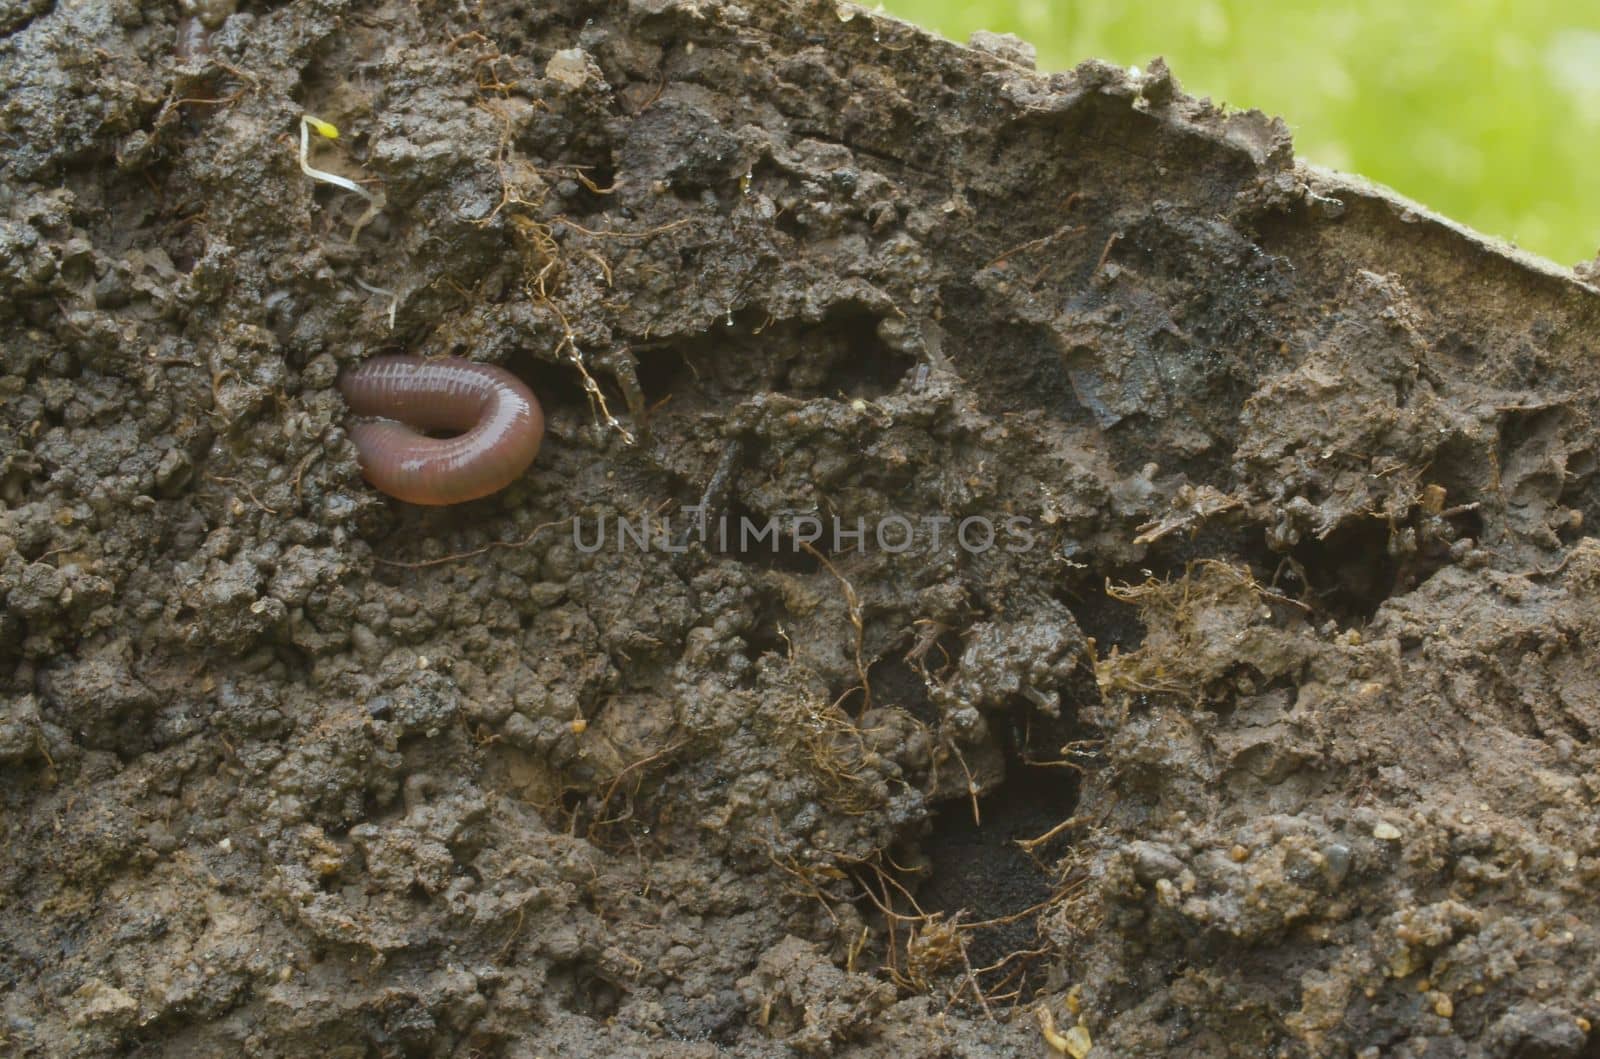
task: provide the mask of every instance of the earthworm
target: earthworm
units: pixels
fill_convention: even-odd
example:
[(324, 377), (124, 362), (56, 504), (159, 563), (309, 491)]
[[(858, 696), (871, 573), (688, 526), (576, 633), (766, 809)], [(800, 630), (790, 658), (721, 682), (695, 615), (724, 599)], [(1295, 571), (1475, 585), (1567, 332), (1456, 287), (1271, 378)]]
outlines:
[[(506, 370), (457, 358), (432, 360), (414, 356), (382, 356), (367, 361), (341, 378), (340, 391), (358, 419), (349, 429), (363, 474), (377, 489), (401, 500), (420, 505), (449, 505), (483, 497), (498, 491), (519, 477), (536, 457), (543, 436), (544, 420), (540, 404), (526, 385)], [(429, 437), (428, 432), (461, 432), (446, 438)]]
[(175, 44), (175, 54), (180, 63), (189, 63), (205, 59), (210, 53), (210, 37), (236, 10), (237, 0), (179, 0), (181, 16), (177, 25)]
[(207, 28), (198, 16), (184, 16), (177, 24), (174, 48), (176, 58), (181, 63), (197, 62), (209, 56), (211, 30)]

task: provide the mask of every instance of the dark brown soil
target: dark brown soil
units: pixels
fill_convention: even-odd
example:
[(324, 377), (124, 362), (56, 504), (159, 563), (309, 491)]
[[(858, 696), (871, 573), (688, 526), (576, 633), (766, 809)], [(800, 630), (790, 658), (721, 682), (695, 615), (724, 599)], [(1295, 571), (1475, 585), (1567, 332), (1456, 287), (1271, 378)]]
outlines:
[[(1600, 1057), (1600, 545), (1595, 424), (1600, 295), (1579, 276), (1486, 242), (1379, 190), (1296, 164), (1283, 124), (1186, 98), (1160, 63), (1141, 75), (1094, 63), (1047, 78), (1006, 38), (964, 50), (848, 4), (704, 1), (204, 4), (196, 15), (125, 0), (0, 0), (0, 1053), (23, 1056), (986, 1057), (1244, 1056)], [(368, 356), (399, 351), (502, 363), (542, 395), (551, 430), (533, 471), (496, 497), (439, 511), (393, 503), (360, 480), (335, 379)], [(349, 242), (363, 202), (299, 168), (302, 114), (339, 126), (309, 160), (380, 193), (382, 210)], [(648, 548), (616, 535), (648, 514), (671, 520)], [(742, 521), (782, 528), (776, 545), (738, 540)], [(692, 534), (690, 506), (734, 533)], [(988, 549), (956, 530), (998, 528)]]

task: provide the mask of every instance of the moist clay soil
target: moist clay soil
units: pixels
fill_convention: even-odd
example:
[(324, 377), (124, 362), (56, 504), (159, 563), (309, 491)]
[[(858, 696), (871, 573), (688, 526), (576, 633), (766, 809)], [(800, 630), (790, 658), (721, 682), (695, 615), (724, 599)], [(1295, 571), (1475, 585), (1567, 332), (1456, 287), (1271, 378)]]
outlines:
[[(1584, 277), (1489, 243), (1387, 193), (1296, 163), (1282, 123), (1185, 97), (1163, 64), (1039, 75), (1020, 41), (982, 35), (966, 50), (849, 4), (697, 0), (207, 3), (192, 11), (125, 0), (0, 0), (0, 1053), (19, 1056), (690, 1057), (1600, 1057), (1600, 556), (1595, 435), (1600, 294)], [(502, 364), (541, 394), (551, 427), (533, 470), (501, 494), (455, 508), (413, 508), (374, 492), (359, 475), (336, 378), (369, 356), (400, 351)], [(380, 208), (300, 167), (356, 180)]]

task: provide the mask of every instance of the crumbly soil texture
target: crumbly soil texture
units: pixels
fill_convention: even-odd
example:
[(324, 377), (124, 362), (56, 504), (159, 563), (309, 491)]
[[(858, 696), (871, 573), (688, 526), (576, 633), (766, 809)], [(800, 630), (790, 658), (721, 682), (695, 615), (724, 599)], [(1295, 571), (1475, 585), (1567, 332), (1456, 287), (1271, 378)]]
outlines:
[[(1595, 435), (1600, 294), (1584, 277), (1479, 238), (1384, 191), (1296, 163), (1282, 123), (1186, 97), (1164, 65), (1037, 74), (1025, 44), (985, 35), (964, 49), (850, 4), (697, 0), (202, 3), (195, 12), (129, 0), (0, 0), (0, 1054), (23, 1056), (624, 1057), (1600, 1057), (1600, 510)], [(394, 351), (502, 364), (541, 395), (550, 427), (535, 467), (504, 492), (454, 508), (408, 507), (362, 481), (336, 380), (366, 358)]]

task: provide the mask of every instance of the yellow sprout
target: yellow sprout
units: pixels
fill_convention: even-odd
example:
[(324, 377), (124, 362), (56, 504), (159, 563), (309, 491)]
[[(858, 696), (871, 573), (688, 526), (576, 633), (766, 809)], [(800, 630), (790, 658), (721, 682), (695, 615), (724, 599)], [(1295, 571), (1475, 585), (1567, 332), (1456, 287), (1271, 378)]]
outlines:
[(310, 115), (304, 115), (302, 120), (320, 135), (328, 139), (337, 139), (339, 135), (338, 128), (330, 123)]
[(314, 180), (331, 184), (359, 195), (368, 202), (368, 207), (353, 225), (350, 240), (353, 244), (362, 228), (373, 219), (382, 207), (382, 200), (352, 180), (342, 176), (312, 167), (309, 163), (310, 132), (314, 129), (318, 135), (328, 139), (336, 139), (339, 134), (336, 126), (308, 114), (303, 114), (300, 123), (300, 141), (299, 164), (303, 173)]

